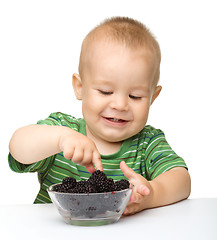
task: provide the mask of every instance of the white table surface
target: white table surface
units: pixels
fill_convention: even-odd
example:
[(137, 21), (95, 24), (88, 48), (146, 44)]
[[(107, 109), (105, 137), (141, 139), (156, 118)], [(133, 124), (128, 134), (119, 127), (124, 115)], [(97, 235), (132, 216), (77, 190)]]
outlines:
[(52, 204), (12, 205), (0, 205), (0, 239), (4, 240), (11, 239), (40, 239), (44, 240), (49, 239), (62, 239), (66, 240), (71, 239), (81, 240), (85, 239), (104, 240), (113, 238), (113, 240), (142, 239), (146, 240), (161, 239), (188, 240), (186, 239), (197, 240), (201, 239), (206, 240), (217, 240), (217, 198), (209, 199), (188, 199), (172, 205), (143, 211), (131, 216), (123, 217), (116, 223), (108, 225), (93, 227), (86, 227), (69, 225), (65, 223), (55, 208)]

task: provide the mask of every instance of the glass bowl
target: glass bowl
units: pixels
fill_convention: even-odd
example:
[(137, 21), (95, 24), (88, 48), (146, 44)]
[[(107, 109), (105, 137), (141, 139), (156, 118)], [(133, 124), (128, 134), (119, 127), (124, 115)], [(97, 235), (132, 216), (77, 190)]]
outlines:
[(87, 226), (95, 226), (108, 224), (113, 223), (118, 221), (126, 207), (132, 192), (132, 188), (125, 189), (120, 191), (109, 192), (103, 193), (67, 193), (57, 192), (52, 190), (54, 185), (53, 185), (48, 188), (48, 192), (50, 196), (52, 201), (62, 217), (66, 223), (74, 225)]

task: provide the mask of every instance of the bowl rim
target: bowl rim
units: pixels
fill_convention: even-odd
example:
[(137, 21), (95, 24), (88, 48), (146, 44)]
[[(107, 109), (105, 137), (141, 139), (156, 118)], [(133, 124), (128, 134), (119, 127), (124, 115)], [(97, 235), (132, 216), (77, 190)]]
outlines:
[(66, 195), (79, 196), (79, 195), (83, 196), (87, 195), (88, 196), (95, 195), (99, 195), (112, 194), (121, 193), (129, 191), (133, 191), (132, 190), (134, 186), (129, 186), (131, 187), (118, 191), (107, 192), (97, 193), (73, 193), (59, 192), (52, 190), (52, 186), (53, 187), (60, 184), (61, 183), (57, 183), (57, 184), (50, 185), (47, 189), (48, 192), (51, 193), (57, 194), (60, 195)]

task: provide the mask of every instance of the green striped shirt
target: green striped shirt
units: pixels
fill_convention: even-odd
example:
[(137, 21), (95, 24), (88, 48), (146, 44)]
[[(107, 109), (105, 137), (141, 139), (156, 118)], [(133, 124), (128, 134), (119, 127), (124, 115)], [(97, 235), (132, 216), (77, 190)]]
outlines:
[[(140, 174), (148, 180), (152, 180), (160, 174), (175, 167), (187, 167), (183, 159), (178, 156), (171, 148), (167, 142), (164, 134), (161, 130), (153, 128), (152, 126), (145, 126), (144, 129), (134, 136), (124, 141), (118, 152), (110, 155), (101, 155), (101, 160), (103, 165), (104, 173), (115, 180), (119, 180), (125, 178), (119, 166), (121, 161), (124, 160), (129, 167), (133, 169), (136, 173)], [(70, 160), (65, 159), (62, 152), (35, 163), (27, 165), (20, 163), (14, 159), (10, 153), (8, 157), (9, 165), (12, 170), (16, 172), (38, 172), (38, 177), (40, 185), (40, 190), (36, 198), (34, 203), (50, 203), (51, 201), (47, 191), (48, 187), (53, 184), (60, 183), (65, 177), (69, 176), (73, 177), (77, 180), (84, 180), (89, 178), (90, 174), (84, 167), (74, 163)], [(69, 115), (58, 112), (50, 114), (51, 115), (44, 120), (40, 120), (37, 124), (46, 125), (55, 125), (66, 126), (83, 134), (86, 135), (84, 118), (77, 119)]]

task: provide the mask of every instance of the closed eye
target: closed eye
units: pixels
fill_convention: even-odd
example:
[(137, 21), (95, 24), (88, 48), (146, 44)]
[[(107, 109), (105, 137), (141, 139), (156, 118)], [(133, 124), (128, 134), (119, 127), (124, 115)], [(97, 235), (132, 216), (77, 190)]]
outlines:
[(108, 91), (98, 90), (100, 94), (105, 95), (109, 95), (113, 93), (113, 92)]
[(129, 95), (130, 98), (136, 100), (140, 100), (142, 97), (135, 96), (133, 95)]

